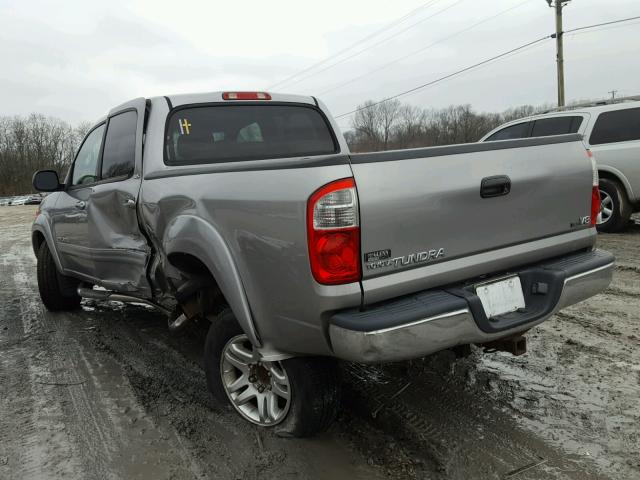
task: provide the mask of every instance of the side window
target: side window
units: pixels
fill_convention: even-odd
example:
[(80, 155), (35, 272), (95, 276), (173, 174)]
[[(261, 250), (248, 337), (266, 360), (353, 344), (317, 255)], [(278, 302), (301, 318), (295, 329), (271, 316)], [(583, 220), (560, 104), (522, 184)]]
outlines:
[(554, 117), (535, 120), (531, 136), (534, 137), (540, 137), (573, 133), (577, 132), (582, 121), (582, 117), (574, 116), (561, 116), (557, 117)]
[(517, 124), (505, 128), (495, 133), (485, 140), (487, 141), (503, 140), (514, 139), (518, 139), (525, 138), (529, 137), (530, 122), (525, 122)]
[(590, 144), (595, 145), (609, 143), (620, 142), (640, 139), (640, 108), (635, 108), (631, 109), (627, 109), (607, 112), (600, 114), (594, 126), (590, 139)]
[(97, 170), (104, 129), (104, 125), (101, 125), (89, 133), (82, 145), (77, 155), (73, 166), (72, 185), (79, 185), (92, 183), (98, 180)]
[(136, 130), (137, 126), (137, 111), (128, 111), (114, 116), (110, 118), (105, 139), (105, 145), (103, 155), (101, 176), (103, 179), (130, 175), (133, 171), (135, 162)]

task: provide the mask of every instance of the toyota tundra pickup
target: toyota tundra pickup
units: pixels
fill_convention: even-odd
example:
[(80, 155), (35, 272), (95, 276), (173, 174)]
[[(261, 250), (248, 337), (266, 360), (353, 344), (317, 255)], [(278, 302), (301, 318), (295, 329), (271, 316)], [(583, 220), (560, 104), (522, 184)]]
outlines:
[(352, 155), (328, 109), (317, 98), (259, 92), (221, 92), (136, 99), (114, 108), (88, 132), (64, 181), (52, 170), (34, 174), (34, 188), (51, 193), (41, 202), (32, 232), (39, 290), (44, 306), (52, 311), (78, 308), (82, 297), (149, 304), (168, 316), (169, 329), (178, 331), (195, 322), (210, 322), (204, 350), (205, 376), (214, 399), (231, 405), (246, 420), (291, 436), (311, 435), (327, 427), (338, 409), (337, 358), (357, 362), (388, 362), (422, 357), (444, 349), (484, 344), (521, 354), (524, 344), (522, 334), (561, 309), (599, 293), (610, 285), (614, 256), (596, 248), (595, 222), (600, 206), (596, 165), (577, 134)]

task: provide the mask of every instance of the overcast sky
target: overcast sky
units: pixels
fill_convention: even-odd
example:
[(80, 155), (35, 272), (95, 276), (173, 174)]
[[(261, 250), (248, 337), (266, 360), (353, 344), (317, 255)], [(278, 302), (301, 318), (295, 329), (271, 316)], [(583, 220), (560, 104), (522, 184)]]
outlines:
[[(380, 100), (553, 32), (555, 16), (544, 0), (326, 0), (322, 1), (286, 0), (256, 1), (176, 0), (169, 2), (146, 0), (75, 1), (0, 0), (0, 115), (44, 113), (75, 123), (98, 118), (115, 105), (134, 97), (189, 92), (242, 89), (265, 89), (381, 30), (379, 34), (310, 71), (272, 90), (318, 95), (336, 115), (350, 111), (366, 99)], [(551, 103), (556, 98), (554, 41), (550, 40), (519, 53), (401, 99), (420, 106), (441, 107), (468, 102), (481, 111), (498, 111), (517, 105)], [(640, 22), (565, 37), (567, 100), (608, 96), (611, 89), (622, 95), (640, 94)], [(573, 0), (565, 9), (565, 29), (640, 15), (640, 0)], [(340, 125), (349, 125), (349, 117), (339, 120)], [(350, 56), (347, 60), (331, 68), (331, 64)], [(413, 11), (402, 23), (395, 21)], [(420, 50), (402, 61), (397, 60)]]

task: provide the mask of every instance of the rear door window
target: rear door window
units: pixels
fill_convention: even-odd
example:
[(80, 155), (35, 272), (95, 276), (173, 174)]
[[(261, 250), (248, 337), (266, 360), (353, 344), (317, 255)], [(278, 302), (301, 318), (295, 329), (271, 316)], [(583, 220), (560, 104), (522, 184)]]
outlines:
[(134, 169), (135, 159), (136, 136), (137, 122), (137, 111), (128, 111), (113, 116), (109, 120), (105, 141), (102, 164), (102, 178), (104, 179), (131, 175)]
[(590, 139), (590, 144), (595, 145), (636, 140), (640, 140), (640, 108), (634, 108), (632, 109), (626, 109), (607, 112), (600, 114), (594, 126)]
[(582, 122), (582, 117), (578, 116), (561, 116), (557, 117), (553, 117), (535, 120), (531, 135), (533, 137), (539, 137), (577, 133)]
[(338, 149), (332, 132), (325, 118), (317, 109), (300, 105), (214, 105), (179, 109), (173, 112), (168, 119), (165, 143), (165, 162), (170, 165), (180, 165), (227, 162), (320, 155), (336, 153)]
[(531, 122), (524, 122), (517, 124), (513, 125), (500, 130), (489, 137), (486, 141), (504, 140), (513, 139), (518, 139), (525, 138), (529, 137)]

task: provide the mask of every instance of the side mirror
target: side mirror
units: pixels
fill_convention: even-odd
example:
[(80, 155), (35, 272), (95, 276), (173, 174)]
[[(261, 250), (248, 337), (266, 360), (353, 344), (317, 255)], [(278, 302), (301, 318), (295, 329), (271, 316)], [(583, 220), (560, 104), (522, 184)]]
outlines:
[(42, 170), (36, 172), (33, 177), (32, 182), (33, 187), (38, 191), (47, 192), (51, 192), (61, 190), (63, 186), (60, 184), (57, 173), (52, 170)]

